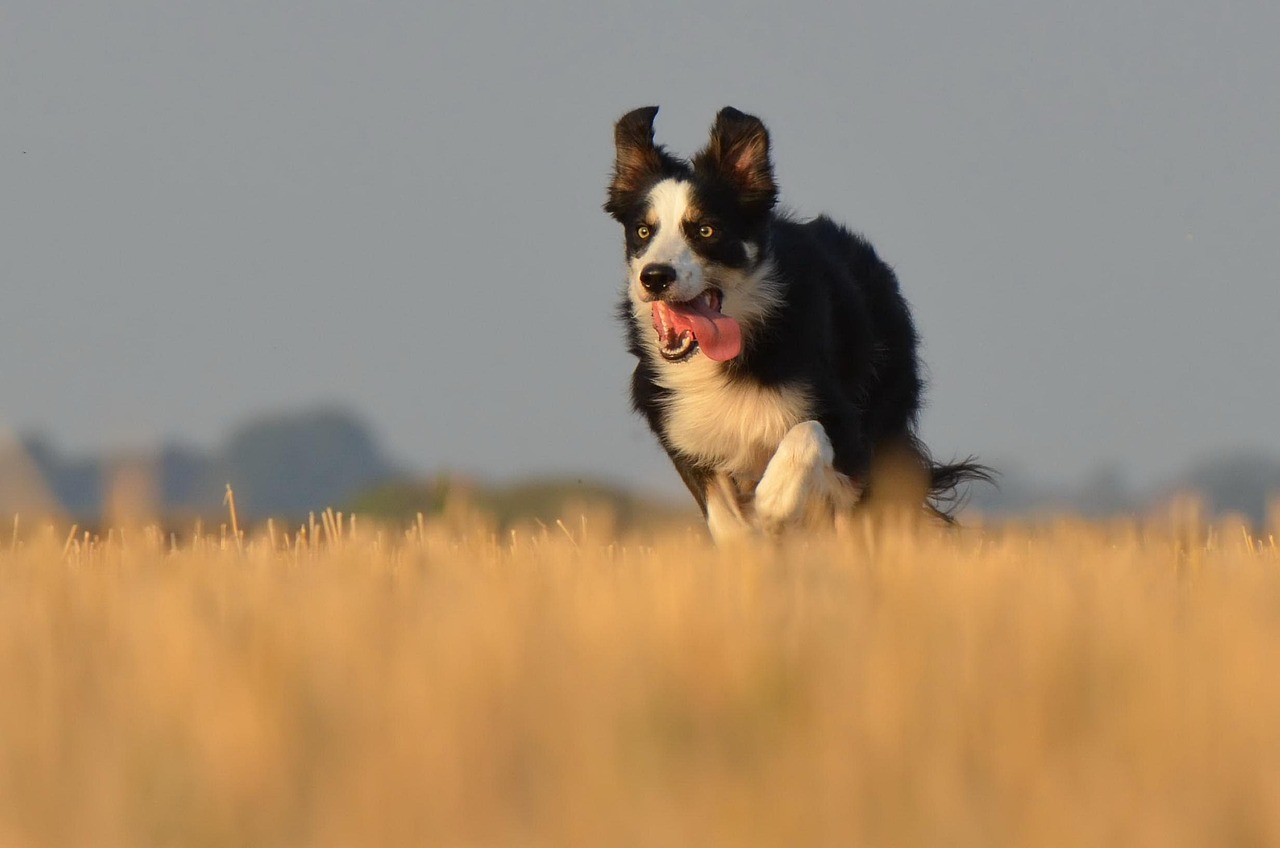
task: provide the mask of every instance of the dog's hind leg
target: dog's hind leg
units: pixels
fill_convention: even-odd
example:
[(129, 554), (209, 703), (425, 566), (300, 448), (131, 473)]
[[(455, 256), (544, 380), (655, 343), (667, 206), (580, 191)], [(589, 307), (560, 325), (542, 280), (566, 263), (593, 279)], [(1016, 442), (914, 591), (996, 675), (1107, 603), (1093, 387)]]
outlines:
[(726, 474), (715, 474), (707, 483), (705, 502), (705, 509), (708, 528), (714, 541), (719, 544), (742, 538), (752, 532), (752, 528), (741, 507), (737, 488)]
[(835, 513), (849, 510), (856, 504), (861, 493), (861, 487), (847, 476), (836, 471), (833, 466), (834, 453), (830, 439), (820, 422), (810, 420), (799, 423), (788, 431), (768, 464), (755, 492), (755, 514), (761, 529), (771, 533), (777, 533), (789, 527), (821, 523), (830, 528)]

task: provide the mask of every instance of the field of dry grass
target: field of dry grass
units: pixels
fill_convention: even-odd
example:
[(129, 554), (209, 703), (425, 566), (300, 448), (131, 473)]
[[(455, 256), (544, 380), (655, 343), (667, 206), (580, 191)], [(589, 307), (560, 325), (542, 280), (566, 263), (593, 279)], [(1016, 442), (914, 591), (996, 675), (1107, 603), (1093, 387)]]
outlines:
[(958, 532), (863, 526), (844, 536), (717, 551), (691, 531), (642, 542), (613, 540), (597, 519), (497, 537), (481, 522), (459, 514), (404, 530), (328, 520), (300, 535), (275, 527), (174, 539), (154, 529), (124, 529), (94, 541), (64, 527), (22, 526), (0, 537), (0, 845), (642, 846), (649, 845), (1247, 846), (1280, 845), (1280, 553), (1273, 538), (1196, 519), (967, 528)]

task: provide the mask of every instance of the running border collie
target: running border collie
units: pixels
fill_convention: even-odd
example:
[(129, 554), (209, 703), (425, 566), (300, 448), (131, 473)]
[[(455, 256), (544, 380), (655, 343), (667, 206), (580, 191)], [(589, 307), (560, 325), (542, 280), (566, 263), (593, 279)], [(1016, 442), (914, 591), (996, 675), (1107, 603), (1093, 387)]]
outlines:
[(638, 358), (631, 385), (633, 408), (644, 416), (701, 509), (714, 540), (826, 522), (862, 503), (919, 503), (947, 521), (960, 483), (991, 479), (988, 469), (971, 461), (936, 465), (914, 433), (922, 389), (915, 328), (893, 272), (864, 239), (824, 216), (802, 222), (775, 211), (777, 196), (767, 128), (759, 119), (727, 106), (717, 114), (707, 145), (687, 162), (654, 143), (655, 106), (626, 113), (615, 125), (616, 159), (604, 209), (624, 227), (628, 277), (620, 311), (631, 353)]

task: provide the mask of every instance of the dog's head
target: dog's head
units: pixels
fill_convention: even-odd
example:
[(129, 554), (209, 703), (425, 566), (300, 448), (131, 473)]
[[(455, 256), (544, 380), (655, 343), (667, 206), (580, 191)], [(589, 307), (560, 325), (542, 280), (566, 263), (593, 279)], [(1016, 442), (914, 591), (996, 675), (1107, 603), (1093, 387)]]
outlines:
[(627, 294), (636, 321), (651, 320), (655, 331), (654, 349), (665, 361), (685, 361), (700, 353), (719, 361), (734, 359), (742, 350), (742, 336), (772, 308), (767, 241), (768, 226), (777, 197), (767, 129), (759, 119), (727, 106), (718, 113), (705, 148), (687, 162), (673, 156), (654, 143), (653, 123), (658, 107), (644, 107), (624, 115), (615, 126), (616, 160), (605, 210), (623, 225), (628, 266)]

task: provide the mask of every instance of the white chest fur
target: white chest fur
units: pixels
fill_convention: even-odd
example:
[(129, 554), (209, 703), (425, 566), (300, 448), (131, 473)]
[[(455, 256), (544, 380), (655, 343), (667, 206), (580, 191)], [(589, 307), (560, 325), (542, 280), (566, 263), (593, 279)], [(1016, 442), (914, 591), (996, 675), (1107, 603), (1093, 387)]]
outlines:
[(774, 389), (727, 379), (721, 365), (699, 355), (681, 366), (662, 369), (658, 382), (672, 392), (667, 402), (667, 435), (673, 446), (693, 460), (746, 480), (758, 480), (785, 435), (796, 424), (811, 417), (809, 396), (799, 388)]

